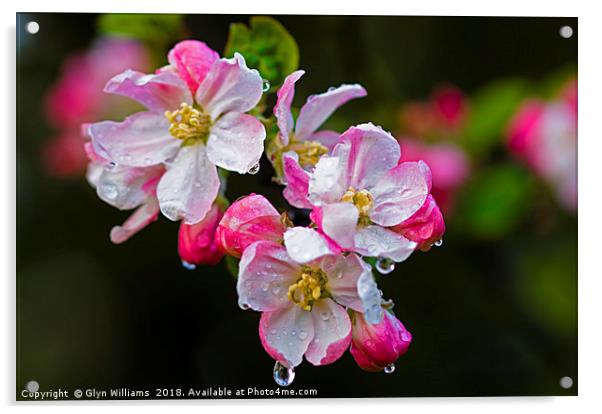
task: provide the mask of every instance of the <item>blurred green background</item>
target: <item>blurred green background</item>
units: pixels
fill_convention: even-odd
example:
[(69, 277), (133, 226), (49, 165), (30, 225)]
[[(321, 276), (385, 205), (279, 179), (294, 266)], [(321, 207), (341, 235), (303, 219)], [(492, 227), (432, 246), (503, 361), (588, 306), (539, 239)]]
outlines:
[[(359, 16), (274, 16), (296, 39), (300, 53), (300, 67), (308, 72), (297, 85), (298, 105), (309, 95), (340, 84), (359, 82), (368, 90), (368, 97), (346, 104), (328, 123), (341, 131), (350, 125), (370, 121), (396, 131), (399, 107), (406, 101), (427, 99), (433, 87), (443, 82), (455, 84), (474, 100), (473, 112), (493, 121), (490, 130), (471, 135), (462, 144), (471, 157), (473, 171), (466, 185), (459, 190), (457, 208), (446, 219), (447, 228), (443, 246), (426, 253), (418, 252), (378, 282), (386, 297), (394, 298), (396, 315), (413, 334), (413, 343), (393, 375), (367, 373), (358, 368), (348, 352), (333, 365), (317, 368), (305, 363), (296, 369), (294, 388), (316, 388), (320, 397), (531, 395), (577, 395), (577, 218), (557, 207), (541, 182), (505, 153), (501, 135), (506, 119), (503, 95), (486, 95), (499, 81), (514, 106), (513, 87), (539, 92), (560, 73), (577, 69), (577, 35), (567, 40), (559, 35), (559, 27), (569, 24), (577, 33), (577, 18), (363, 17)], [(262, 348), (257, 333), (259, 313), (238, 309), (234, 280), (222, 264), (189, 271), (182, 267), (177, 253), (177, 224), (162, 218), (121, 246), (110, 244), (108, 230), (129, 216), (101, 202), (82, 176), (66, 180), (48, 176), (40, 161), (41, 148), (53, 131), (44, 118), (42, 103), (68, 54), (87, 48), (98, 33), (97, 14), (19, 14), (17, 24), (17, 399), (26, 381), (38, 380), (41, 390), (122, 387), (153, 390), (168, 387), (275, 387), (272, 377), (273, 362)], [(223, 51), (231, 22), (248, 22), (249, 16), (219, 15), (184, 15), (182, 26), (165, 45), (159, 45), (168, 34), (143, 35), (159, 60), (178, 37), (200, 39), (219, 52)], [(280, 210), (287, 209), (279, 187), (270, 182), (272, 170), (264, 159), (258, 176), (230, 175), (227, 194), (231, 201), (251, 191), (266, 195)], [(31, 36), (23, 28), (30, 19), (39, 22), (41, 32)], [(568, 391), (560, 387), (559, 379), (570, 375), (576, 383)]]

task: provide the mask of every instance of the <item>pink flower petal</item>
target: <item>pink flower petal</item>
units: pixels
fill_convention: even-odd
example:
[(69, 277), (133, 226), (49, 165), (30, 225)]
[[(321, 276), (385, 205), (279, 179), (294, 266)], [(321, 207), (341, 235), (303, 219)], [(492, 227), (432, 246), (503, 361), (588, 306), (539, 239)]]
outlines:
[(218, 166), (227, 170), (245, 174), (258, 163), (263, 152), (264, 144), (266, 133), (263, 124), (254, 117), (250, 115), (233, 112), (229, 112), (221, 117), (212, 127), (211, 131), (207, 144), (207, 155), (212, 162)]
[(161, 114), (150, 112), (140, 112), (126, 118), (123, 122), (104, 121), (90, 125), (89, 132), (96, 152), (102, 157), (109, 159), (119, 165), (138, 167), (145, 167), (161, 163), (175, 155), (181, 143), (168, 133), (169, 121)]
[(311, 96), (303, 106), (298, 117), (295, 130), (296, 137), (301, 140), (306, 140), (313, 133), (317, 130), (317, 129), (336, 109), (352, 99), (366, 96), (367, 92), (361, 85), (355, 84), (353, 85), (342, 85), (338, 87), (321, 94)]
[(158, 74), (145, 74), (128, 69), (108, 81), (104, 88), (104, 92), (125, 96), (130, 98), (140, 103), (150, 110), (161, 112), (168, 110), (178, 109), (182, 103), (192, 104), (192, 96), (185, 83), (175, 74), (167, 72), (163, 72)]
[(353, 250), (355, 243), (354, 238), (359, 217), (359, 213), (357, 209), (353, 204), (346, 202), (340, 202), (326, 205), (321, 208), (321, 222), (319, 224), (322, 231), (342, 248), (346, 250)]
[(304, 140), (312, 141), (316, 141), (320, 143), (326, 147), (330, 152), (338, 142), (341, 134), (339, 132), (328, 130), (322, 130), (313, 133), (307, 136)]
[(150, 194), (147, 185), (148, 182), (156, 183), (156, 181), (164, 172), (163, 166), (156, 166), (145, 168), (125, 168), (117, 166), (111, 169), (105, 168), (98, 177), (96, 183), (97, 196), (107, 203), (122, 210), (127, 210), (137, 207), (146, 201)]
[(407, 239), (401, 235), (390, 230), (376, 225), (370, 225), (365, 227), (359, 227), (355, 235), (354, 240), (355, 244), (354, 251), (362, 255), (373, 257), (383, 257), (388, 258), (396, 262), (401, 262), (408, 258), (415, 249), (417, 244)]
[(219, 222), (223, 216), (223, 212), (219, 206), (214, 203), (211, 209), (203, 219), (197, 223), (191, 225), (181, 221), (178, 237), (178, 252), (181, 259), (185, 262), (198, 265), (199, 264), (215, 265), (221, 260), (224, 254), (217, 246), (215, 242), (215, 231)]
[(406, 220), (391, 229), (398, 232), (408, 239), (417, 243), (417, 248), (425, 251), (429, 250), (432, 244), (442, 239), (445, 229), (445, 225), (443, 216), (433, 196), (429, 195), (424, 203), (419, 210)]
[(277, 243), (269, 241), (257, 241), (246, 248), (241, 258), (237, 283), (237, 290), (240, 306), (247, 306), (256, 311), (271, 311), (281, 309), (285, 307), (295, 306), (288, 298), (288, 289), (301, 275), (301, 267), (291, 260), (283, 246)]
[(431, 171), (423, 161), (417, 162), (405, 162), (400, 164), (386, 173), (371, 191), (371, 194), (374, 198), (374, 204), (369, 214), (372, 221), (386, 227), (392, 226), (400, 223), (414, 214), (424, 203), (431, 187)]
[(289, 135), (292, 131), (294, 126), (294, 120), (291, 111), (291, 105), (294, 97), (295, 89), (295, 84), (305, 72), (302, 70), (298, 70), (288, 75), (277, 93), (277, 101), (274, 110), (274, 114), (277, 120), (277, 124), (279, 129), (281, 142), (285, 147), (289, 142)]
[(188, 145), (181, 148), (173, 162), (168, 165), (167, 171), (160, 180), (157, 190), (157, 195), (162, 213), (168, 218), (174, 221), (182, 219), (189, 224), (193, 224), (202, 220), (210, 209), (218, 193), (220, 185), (216, 167), (207, 158), (205, 145), (200, 144), (192, 146)]
[(143, 204), (120, 226), (116, 226), (111, 229), (110, 236), (112, 243), (119, 244), (124, 242), (151, 223), (157, 220), (160, 211), (157, 200), (155, 198), (151, 197)]
[(305, 358), (312, 364), (317, 366), (329, 364), (334, 362), (340, 358), (350, 345), (351, 337), (351, 322), (346, 310), (329, 298), (325, 298), (314, 303), (311, 313), (314, 331), (314, 339), (310, 343), (305, 354)]
[(260, 195), (252, 194), (234, 202), (226, 211), (216, 231), (216, 239), (220, 249), (232, 256), (240, 257), (245, 249), (251, 244), (259, 240), (282, 241), (283, 235), (286, 228), (282, 221), (279, 213), (266, 198)]
[(333, 247), (326, 238), (314, 229), (303, 227), (293, 227), (284, 232), (284, 242), (287, 252), (291, 259), (298, 263), (306, 264), (326, 255), (331, 255), (339, 253), (339, 250)]
[(248, 68), (242, 55), (236, 53), (233, 59), (220, 59), (215, 62), (204, 80), (200, 85), (196, 93), (196, 101), (215, 119), (220, 115), (227, 112), (246, 112), (256, 106), (262, 96), (263, 80), (257, 71)]
[(292, 368), (300, 364), (309, 344), (312, 340), (314, 336), (314, 329), (312, 317), (310, 313), (301, 309), (299, 306), (291, 305), (291, 306), (274, 311), (262, 313), (259, 328), (259, 334), (263, 347), (270, 356), (284, 365), (288, 367)]
[(356, 190), (369, 189), (373, 187), (387, 171), (396, 166), (400, 158), (401, 152), (398, 142), (387, 132), (375, 125), (369, 123), (352, 127), (342, 134), (339, 142), (333, 150), (333, 156), (340, 156), (345, 167), (348, 180), (348, 185)]
[(354, 254), (345, 255), (339, 254), (327, 256), (321, 259), (320, 268), (327, 274), (328, 280), (328, 288), (334, 300), (341, 305), (363, 312), (363, 307), (361, 299), (358, 292), (358, 281), (362, 274), (366, 272), (371, 273), (371, 267), (362, 260), (358, 255)]
[(205, 43), (195, 40), (186, 40), (178, 43), (168, 52), (168, 60), (171, 65), (176, 68), (179, 75), (187, 84), (192, 94), (196, 93), (198, 86), (202, 83), (213, 64), (219, 58), (219, 54), (210, 48)]
[(313, 208), (308, 198), (310, 174), (301, 167), (298, 162), (298, 155), (294, 152), (288, 152), (282, 155), (284, 176), (284, 179), (286, 186), (283, 191), (284, 198), (294, 207), (306, 209)]

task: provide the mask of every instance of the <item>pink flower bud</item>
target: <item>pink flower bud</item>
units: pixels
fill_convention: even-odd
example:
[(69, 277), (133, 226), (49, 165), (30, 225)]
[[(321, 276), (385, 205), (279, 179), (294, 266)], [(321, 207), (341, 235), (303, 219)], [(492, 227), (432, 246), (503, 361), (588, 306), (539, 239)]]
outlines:
[(445, 229), (445, 225), (443, 216), (433, 196), (429, 194), (422, 207), (409, 218), (400, 224), (394, 227), (393, 230), (401, 234), (408, 239), (417, 243), (417, 248), (424, 251), (428, 251), (432, 245), (442, 239)]
[(392, 364), (401, 356), (407, 352), (412, 340), (412, 336), (410, 332), (406, 330), (402, 323), (389, 311), (385, 311), (382, 321), (377, 324), (371, 324), (366, 321), (362, 313), (356, 312), (354, 314), (352, 329), (352, 339), (350, 351), (356, 362), (362, 369), (374, 372), (380, 371)]
[(248, 245), (260, 240), (266, 240), (279, 242), (282, 241), (284, 231), (286, 230), (286, 226), (281, 216), (278, 212), (266, 198), (260, 195), (250, 194), (250, 195), (240, 199), (233, 203), (225, 213), (218, 226), (216, 232), (216, 241), (220, 249), (224, 252), (235, 257), (240, 257)]
[(202, 264), (215, 265), (221, 260), (224, 254), (217, 246), (215, 240), (215, 231), (219, 222), (223, 215), (223, 211), (215, 202), (203, 220), (193, 224), (187, 224), (182, 220), (179, 231), (178, 246), (178, 251), (181, 259), (186, 262), (192, 264)]

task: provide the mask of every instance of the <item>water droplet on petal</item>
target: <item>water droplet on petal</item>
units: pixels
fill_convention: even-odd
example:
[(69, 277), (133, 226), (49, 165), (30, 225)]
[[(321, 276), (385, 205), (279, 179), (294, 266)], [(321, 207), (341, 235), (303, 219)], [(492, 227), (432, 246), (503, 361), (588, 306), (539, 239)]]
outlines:
[(102, 186), (102, 192), (107, 199), (111, 200), (115, 200), (119, 194), (117, 187), (113, 184), (111, 183), (107, 183)]
[(295, 377), (295, 373), (293, 369), (285, 366), (279, 362), (276, 362), (273, 369), (273, 377), (276, 383), (280, 386), (289, 386), (293, 382)]
[(305, 340), (308, 336), (307, 332), (303, 331), (305, 330), (300, 330), (299, 335), (300, 336), (298, 336), (301, 341)]
[(443, 245), (443, 240), (441, 239), (437, 241), (434, 244), (434, 246), (439, 247)]
[(269, 91), (271, 85), (270, 84), (269, 80), (265, 79), (263, 79), (262, 87), (262, 91), (265, 92)]
[(257, 174), (259, 172), (260, 168), (260, 164), (259, 163), (255, 163), (249, 170), (248, 173), (252, 175)]
[(106, 165), (106, 168), (110, 170), (114, 168), (117, 164), (115, 162), (111, 161)]
[(333, 86), (331, 87), (329, 87), (327, 91), (330, 92), (332, 92), (336, 90), (337, 88)]
[(384, 368), (384, 372), (387, 374), (392, 374), (394, 372), (396, 367), (395, 366), (393, 363), (391, 363)]
[(188, 270), (192, 270), (196, 269), (197, 266), (195, 264), (191, 263), (188, 262), (183, 260), (182, 263), (181, 261), (183, 267)]
[(325, 312), (321, 312), (320, 316), (323, 321), (327, 321), (330, 317), (330, 313), (327, 311), (323, 311)]
[(248, 303), (240, 302), (238, 304), (240, 308), (240, 309), (245, 310), (246, 310), (250, 309), (250, 305)]
[(395, 268), (395, 262), (388, 258), (383, 257), (379, 257), (377, 260), (376, 265), (376, 269), (377, 269), (379, 273), (386, 275), (386, 274), (390, 274)]

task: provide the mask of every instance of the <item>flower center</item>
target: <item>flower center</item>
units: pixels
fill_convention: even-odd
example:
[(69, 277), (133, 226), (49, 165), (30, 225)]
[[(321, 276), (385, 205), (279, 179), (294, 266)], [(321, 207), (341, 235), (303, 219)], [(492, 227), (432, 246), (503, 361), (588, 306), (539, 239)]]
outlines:
[(182, 140), (184, 144), (191, 144), (200, 140), (205, 141), (208, 137), (211, 126), (211, 117), (204, 112), (202, 108), (197, 109), (186, 103), (182, 103), (179, 110), (171, 111), (166, 111), (165, 115), (171, 124), (169, 128), (170, 134), (176, 138)]
[(289, 151), (295, 151), (299, 156), (299, 162), (302, 167), (314, 166), (319, 161), (320, 157), (328, 153), (328, 149), (318, 141), (297, 141), (292, 137), (290, 137), (290, 143), (283, 149), (283, 153)]
[(344, 202), (349, 202), (353, 204), (358, 210), (359, 214), (359, 218), (358, 223), (361, 225), (367, 225), (372, 224), (368, 214), (371, 207), (373, 203), (373, 198), (368, 190), (364, 190), (356, 191), (353, 187), (349, 187), (340, 200)]
[(306, 311), (311, 311), (314, 302), (323, 297), (328, 296), (328, 291), (326, 290), (327, 276), (321, 269), (315, 269), (308, 266), (302, 266), (302, 273), (300, 279), (289, 287), (288, 292), (288, 298), (297, 305)]

